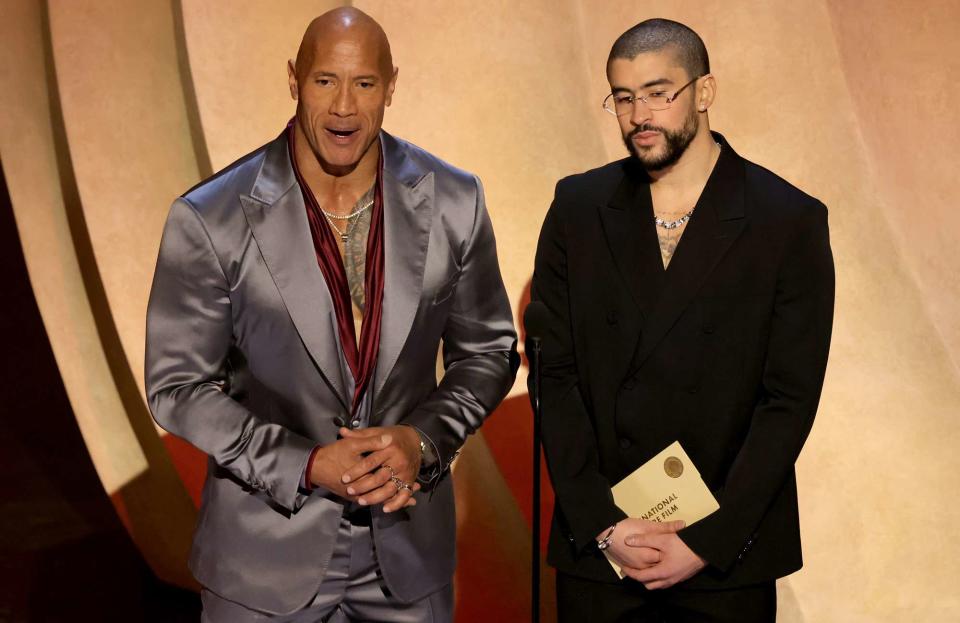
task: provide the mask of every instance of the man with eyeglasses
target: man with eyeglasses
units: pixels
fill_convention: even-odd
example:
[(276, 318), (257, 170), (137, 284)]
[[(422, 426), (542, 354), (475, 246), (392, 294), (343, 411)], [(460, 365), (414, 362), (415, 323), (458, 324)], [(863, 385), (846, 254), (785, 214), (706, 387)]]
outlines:
[[(776, 580), (802, 567), (794, 464), (814, 420), (824, 377), (832, 325), (835, 280), (825, 206), (770, 172), (740, 157), (722, 135), (710, 131), (708, 113), (718, 91), (704, 44), (692, 29), (671, 20), (651, 19), (632, 27), (615, 41), (606, 66), (611, 92), (602, 105), (619, 124), (630, 157), (560, 181), (541, 232), (531, 295), (549, 308), (553, 321), (543, 341), (543, 441), (557, 499), (547, 560), (556, 567), (560, 621), (708, 621), (746, 623), (776, 620)], [(611, 487), (678, 440), (719, 503), (719, 510), (690, 525), (629, 517), (614, 503)], [(606, 556), (621, 565), (627, 577), (618, 580)]]

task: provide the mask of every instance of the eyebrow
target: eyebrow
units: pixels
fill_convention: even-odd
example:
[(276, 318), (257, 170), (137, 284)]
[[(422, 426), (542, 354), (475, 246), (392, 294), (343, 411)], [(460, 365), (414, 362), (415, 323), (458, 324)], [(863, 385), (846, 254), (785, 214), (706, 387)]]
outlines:
[[(334, 72), (320, 70), (312, 73), (311, 78), (326, 77), (339, 78), (339, 75)], [(362, 80), (375, 81), (379, 80), (379, 76), (372, 74), (364, 74), (366, 75), (353, 76), (352, 80)]]
[(675, 83), (667, 78), (660, 78), (644, 83), (640, 88), (647, 88), (655, 86), (666, 85), (671, 85)]
[[(639, 89), (645, 89), (656, 86), (667, 85), (671, 85), (675, 83), (667, 78), (659, 78), (647, 82), (641, 85)], [(613, 93), (624, 92), (632, 93), (632, 90), (626, 87), (620, 86), (615, 86), (612, 90)]]

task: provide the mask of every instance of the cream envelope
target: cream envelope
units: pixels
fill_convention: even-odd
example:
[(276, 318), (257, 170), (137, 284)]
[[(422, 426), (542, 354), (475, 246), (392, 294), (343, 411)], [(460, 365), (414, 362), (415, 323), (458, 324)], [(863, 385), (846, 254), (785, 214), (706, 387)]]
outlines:
[[(636, 470), (612, 488), (615, 503), (630, 517), (660, 522), (665, 521), (684, 520), (688, 526), (719, 509), (719, 505), (703, 481), (699, 472), (677, 440)], [(607, 556), (608, 560), (620, 578), (624, 577), (620, 567)]]

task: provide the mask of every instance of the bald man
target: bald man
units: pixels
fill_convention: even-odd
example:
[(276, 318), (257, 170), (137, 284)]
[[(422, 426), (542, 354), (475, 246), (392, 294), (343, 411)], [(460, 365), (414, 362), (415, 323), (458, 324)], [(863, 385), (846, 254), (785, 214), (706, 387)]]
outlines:
[[(513, 383), (517, 362), (511, 311), (500, 276), (493, 233), (479, 179), (380, 129), (398, 79), (387, 38), (377, 22), (356, 9), (341, 7), (311, 22), (287, 75), (297, 114), (279, 137), (196, 186), (173, 203), (164, 231), (147, 316), (146, 386), (155, 421), (210, 455), (190, 565), (203, 588), (204, 622), (451, 621), (455, 539), (454, 497), (448, 467), (464, 442), (499, 403)], [(434, 361), (442, 341), (445, 373), (438, 387)]]

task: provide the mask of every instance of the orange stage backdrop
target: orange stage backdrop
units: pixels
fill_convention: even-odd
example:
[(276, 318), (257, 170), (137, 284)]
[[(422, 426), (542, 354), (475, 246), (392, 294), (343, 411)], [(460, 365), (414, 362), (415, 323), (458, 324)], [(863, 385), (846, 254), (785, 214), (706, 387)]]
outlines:
[[(837, 318), (821, 413), (798, 466), (806, 568), (780, 583), (781, 622), (943, 620), (959, 618), (960, 508), (950, 497), (960, 486), (960, 371), (960, 224), (953, 170), (960, 161), (960, 132), (955, 105), (960, 93), (960, 5), (952, 1), (909, 5), (893, 2), (662, 0), (643, 3), (566, 0), (511, 2), (360, 0), (353, 3), (381, 21), (391, 39), (401, 78), (384, 127), (481, 176), (485, 184), (506, 283), (517, 313), (522, 308), (538, 232), (557, 178), (622, 156), (616, 123), (602, 112), (605, 56), (615, 36), (642, 19), (659, 15), (686, 22), (705, 38), (720, 89), (710, 120), (742, 154), (773, 169), (828, 204), (838, 273)], [(164, 580), (192, 587), (185, 565), (204, 461), (192, 447), (155, 429), (144, 405), (142, 369), (145, 306), (163, 220), (175, 195), (276, 135), (292, 113), (284, 67), (310, 18), (340, 3), (332, 1), (114, 0), (5, 0), (0, 28), (0, 153), (35, 294), (81, 431), (107, 493), (148, 563)], [(479, 435), (471, 439), (455, 470), (461, 560), (456, 577), (459, 621), (524, 621), (529, 614), (530, 420), (523, 371), (513, 392)], [(553, 596), (545, 574), (545, 600)]]

